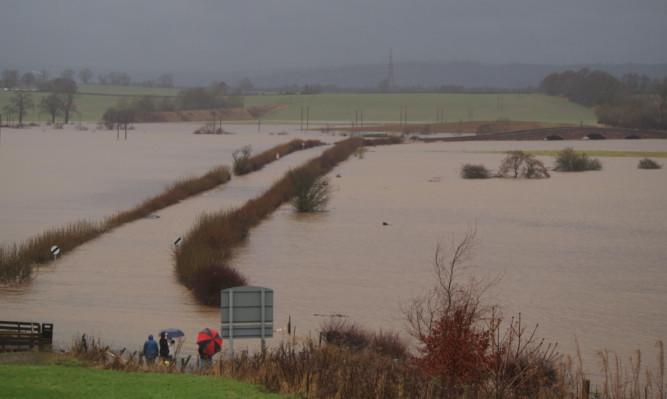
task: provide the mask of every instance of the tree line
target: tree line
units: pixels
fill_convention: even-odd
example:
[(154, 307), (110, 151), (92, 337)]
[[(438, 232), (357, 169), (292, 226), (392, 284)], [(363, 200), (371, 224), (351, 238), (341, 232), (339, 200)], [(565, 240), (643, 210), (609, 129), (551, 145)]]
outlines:
[[(46, 81), (40, 83), (40, 91), (51, 93), (46, 96), (42, 97), (37, 106), (40, 111), (51, 116), (51, 122), (54, 123), (57, 116), (63, 116), (65, 123), (68, 123), (72, 114), (77, 111), (74, 100), (78, 90), (77, 84), (74, 80), (60, 77), (52, 80)], [(14, 95), (9, 99), (9, 103), (3, 108), (3, 113), (7, 115), (16, 116), (20, 125), (23, 125), (23, 118), (31, 109), (35, 108), (35, 104), (32, 98), (32, 92), (28, 90), (19, 90), (14, 92)]]
[(540, 90), (550, 95), (563, 96), (574, 102), (589, 107), (593, 107), (599, 123), (615, 127), (653, 129), (667, 129), (667, 119), (665, 112), (667, 101), (667, 76), (662, 79), (651, 79), (647, 76), (633, 73), (626, 73), (619, 79), (606, 72), (597, 70), (593, 71), (586, 68), (576, 71), (569, 70), (561, 73), (553, 73), (544, 78), (540, 85)]
[(136, 121), (144, 115), (157, 112), (236, 108), (244, 106), (243, 90), (239, 89), (232, 90), (223, 82), (212, 82), (209, 87), (198, 87), (180, 90), (176, 97), (162, 97), (144, 96), (121, 100), (114, 106), (107, 109), (103, 115), (102, 120), (109, 129), (120, 128)]
[[(49, 81), (49, 74), (47, 70), (35, 71), (31, 71), (21, 74), (18, 70), (13, 69), (9, 70), (3, 70), (0, 80), (0, 88), (19, 90), (18, 89), (34, 90), (43, 91), (42, 86)], [(128, 86), (135, 85), (147, 87), (174, 88), (174, 83), (173, 74), (161, 74), (154, 80), (145, 80), (141, 82), (134, 82), (129, 74), (122, 72), (117, 72), (113, 71), (108, 73), (101, 73), (97, 75), (97, 84), (104, 85), (111, 85)], [(84, 68), (77, 72), (72, 69), (66, 69), (61, 72), (59, 78), (75, 81), (76, 80), (82, 84), (93, 84), (94, 73), (88, 68)]]

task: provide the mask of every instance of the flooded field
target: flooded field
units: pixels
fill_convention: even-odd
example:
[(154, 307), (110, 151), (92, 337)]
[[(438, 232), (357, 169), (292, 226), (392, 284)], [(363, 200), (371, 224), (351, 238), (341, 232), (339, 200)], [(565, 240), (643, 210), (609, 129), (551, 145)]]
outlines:
[[(431, 264), (439, 238), (463, 235), (471, 225), (476, 226), (479, 243), (474, 259), (479, 277), (503, 276), (492, 295), (508, 318), (519, 313), (527, 325), (539, 324), (538, 334), (557, 344), (561, 353), (575, 354), (575, 339), (580, 345), (586, 370), (597, 370), (595, 351), (604, 348), (615, 350), (625, 363), (639, 347), (646, 365), (655, 364), (655, 340), (665, 339), (667, 303), (667, 170), (637, 170), (638, 158), (604, 157), (602, 172), (553, 173), (550, 179), (531, 181), (492, 179), (483, 181), (460, 179), (459, 170), (464, 163), (481, 163), (495, 170), (505, 155), (486, 152), (519, 149), (559, 150), (571, 145), (576, 149), (667, 151), (667, 140), (613, 140), (564, 142), (486, 142), (411, 144), (370, 148), (363, 158), (352, 157), (329, 174), (336, 190), (326, 213), (296, 214), (287, 203), (251, 232), (247, 245), (238, 250), (231, 263), (250, 278), (250, 283), (275, 290), (275, 328), (286, 327), (289, 316), (298, 335), (316, 337), (320, 323), (334, 313), (367, 328), (404, 332), (399, 306), (432, 284)], [(288, 169), (320, 154), (321, 148), (293, 153), (248, 176), (159, 212), (159, 219), (143, 219), (116, 230), (41, 268), (35, 280), (24, 286), (0, 289), (0, 319), (54, 322), (56, 344), (65, 349), (76, 335), (87, 333), (114, 347), (139, 350), (147, 335), (173, 326), (187, 332), (185, 352), (195, 354), (195, 333), (205, 327), (220, 328), (220, 309), (198, 306), (188, 291), (174, 280), (171, 253), (174, 238), (185, 234), (202, 213), (230, 208), (260, 194)], [(233, 151), (248, 143), (258, 152), (294, 138), (315, 138), (331, 143), (344, 137), (299, 130), (299, 126), (228, 126), (233, 135), (205, 136), (191, 134), (199, 125), (138, 125), (125, 139), (109, 131), (39, 128), (22, 131), (3, 129), (0, 146), (0, 243), (19, 242), (48, 228), (82, 219), (96, 220), (135, 205), (184, 175), (199, 175), (219, 164), (231, 165)], [(235, 340), (235, 348), (258, 347), (256, 340)], [(554, 157), (540, 157), (550, 167)], [(283, 338), (279, 332), (269, 345)]]

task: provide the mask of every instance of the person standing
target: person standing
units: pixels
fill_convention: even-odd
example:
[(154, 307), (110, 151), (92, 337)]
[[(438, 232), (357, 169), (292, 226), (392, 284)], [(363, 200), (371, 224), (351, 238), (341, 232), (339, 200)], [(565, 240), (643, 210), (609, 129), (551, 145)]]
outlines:
[(167, 334), (168, 333), (164, 332), (161, 335), (159, 342), (159, 354), (162, 362), (169, 361), (169, 356), (169, 347), (168, 343)]
[(144, 355), (148, 364), (154, 363), (158, 355), (158, 344), (153, 338), (152, 334), (148, 336), (148, 340), (144, 344)]
[(204, 352), (204, 346), (200, 345), (198, 350), (200, 357), (200, 368), (209, 367), (211, 367), (210, 366), (212, 362), (212, 356), (209, 354)]

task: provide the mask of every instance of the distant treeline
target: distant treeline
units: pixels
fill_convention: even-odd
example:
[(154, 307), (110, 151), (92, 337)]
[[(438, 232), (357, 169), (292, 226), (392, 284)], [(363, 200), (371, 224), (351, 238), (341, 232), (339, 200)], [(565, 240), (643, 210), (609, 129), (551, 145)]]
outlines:
[(244, 106), (244, 98), (239, 90), (235, 90), (230, 93), (224, 83), (212, 85), (208, 88), (199, 87), (181, 90), (176, 97), (158, 97), (148, 96), (136, 97), (130, 100), (124, 99), (114, 106), (107, 109), (102, 118), (107, 127), (112, 128), (128, 124), (140, 120), (141, 116), (157, 112), (164, 112), (194, 110), (237, 108)]
[(606, 72), (597, 70), (593, 71), (584, 68), (578, 71), (569, 70), (562, 73), (554, 73), (547, 76), (540, 84), (540, 89), (547, 94), (557, 96), (563, 96), (574, 102), (594, 108), (599, 123), (617, 127), (651, 129), (667, 129), (667, 116), (665, 112), (667, 101), (667, 76), (662, 79), (651, 79), (647, 76), (630, 73), (624, 74), (620, 80)]

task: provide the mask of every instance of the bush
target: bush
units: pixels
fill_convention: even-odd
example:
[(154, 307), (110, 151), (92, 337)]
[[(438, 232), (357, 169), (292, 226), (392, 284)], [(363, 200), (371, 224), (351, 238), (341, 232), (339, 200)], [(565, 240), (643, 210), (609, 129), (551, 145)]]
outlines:
[(472, 384), (481, 380), (490, 368), (494, 360), (489, 351), (493, 330), (478, 324), (477, 308), (464, 304), (438, 318), (428, 333), (419, 338), (418, 356), (414, 361), (418, 368), (428, 376), (437, 380), (439, 384), (454, 392), (461, 391), (464, 384)]
[(233, 152), (233, 168), (234, 174), (238, 176), (246, 174), (252, 171), (250, 160), (252, 149), (250, 145), (247, 145)]
[(235, 269), (224, 264), (215, 264), (199, 269), (194, 279), (193, 290), (194, 296), (203, 304), (213, 306), (219, 306), (221, 302), (220, 291), (225, 289), (247, 285), (247, 278)]
[(645, 159), (640, 160), (637, 167), (640, 169), (661, 169), (662, 165), (658, 163), (654, 160), (647, 158), (643, 158)]
[(312, 212), (323, 211), (331, 198), (331, 191), (330, 180), (327, 176), (322, 176), (317, 172), (316, 168), (301, 168), (290, 173), (290, 179), (292, 183), (293, 190), (292, 204), (297, 212)]
[(320, 333), (322, 340), (328, 344), (344, 347), (349, 349), (360, 350), (370, 347), (372, 340), (372, 335), (368, 332), (353, 323), (348, 323), (343, 320), (334, 320), (332, 319), (322, 324)]
[(408, 344), (400, 337), (398, 333), (381, 331), (375, 333), (366, 330), (353, 323), (349, 323), (345, 320), (340, 319), (335, 321), (333, 318), (321, 324), (320, 331), (321, 339), (328, 344), (356, 351), (369, 350), (379, 355), (391, 357), (393, 359), (405, 360), (409, 358)]
[(554, 170), (559, 171), (578, 171), (597, 170), (601, 170), (602, 168), (601, 162), (597, 159), (591, 159), (584, 153), (576, 153), (573, 148), (567, 147), (556, 156)]
[(462, 168), (460, 174), (462, 178), (467, 179), (485, 179), (491, 177), (491, 173), (484, 165), (480, 164), (476, 165), (470, 164), (465, 164)]
[(502, 162), (499, 168), (498, 175), (500, 177), (511, 177), (516, 178), (520, 177), (527, 178), (546, 178), (550, 177), (547, 169), (540, 160), (536, 159), (534, 155), (525, 153), (519, 150), (507, 152), (507, 156)]

